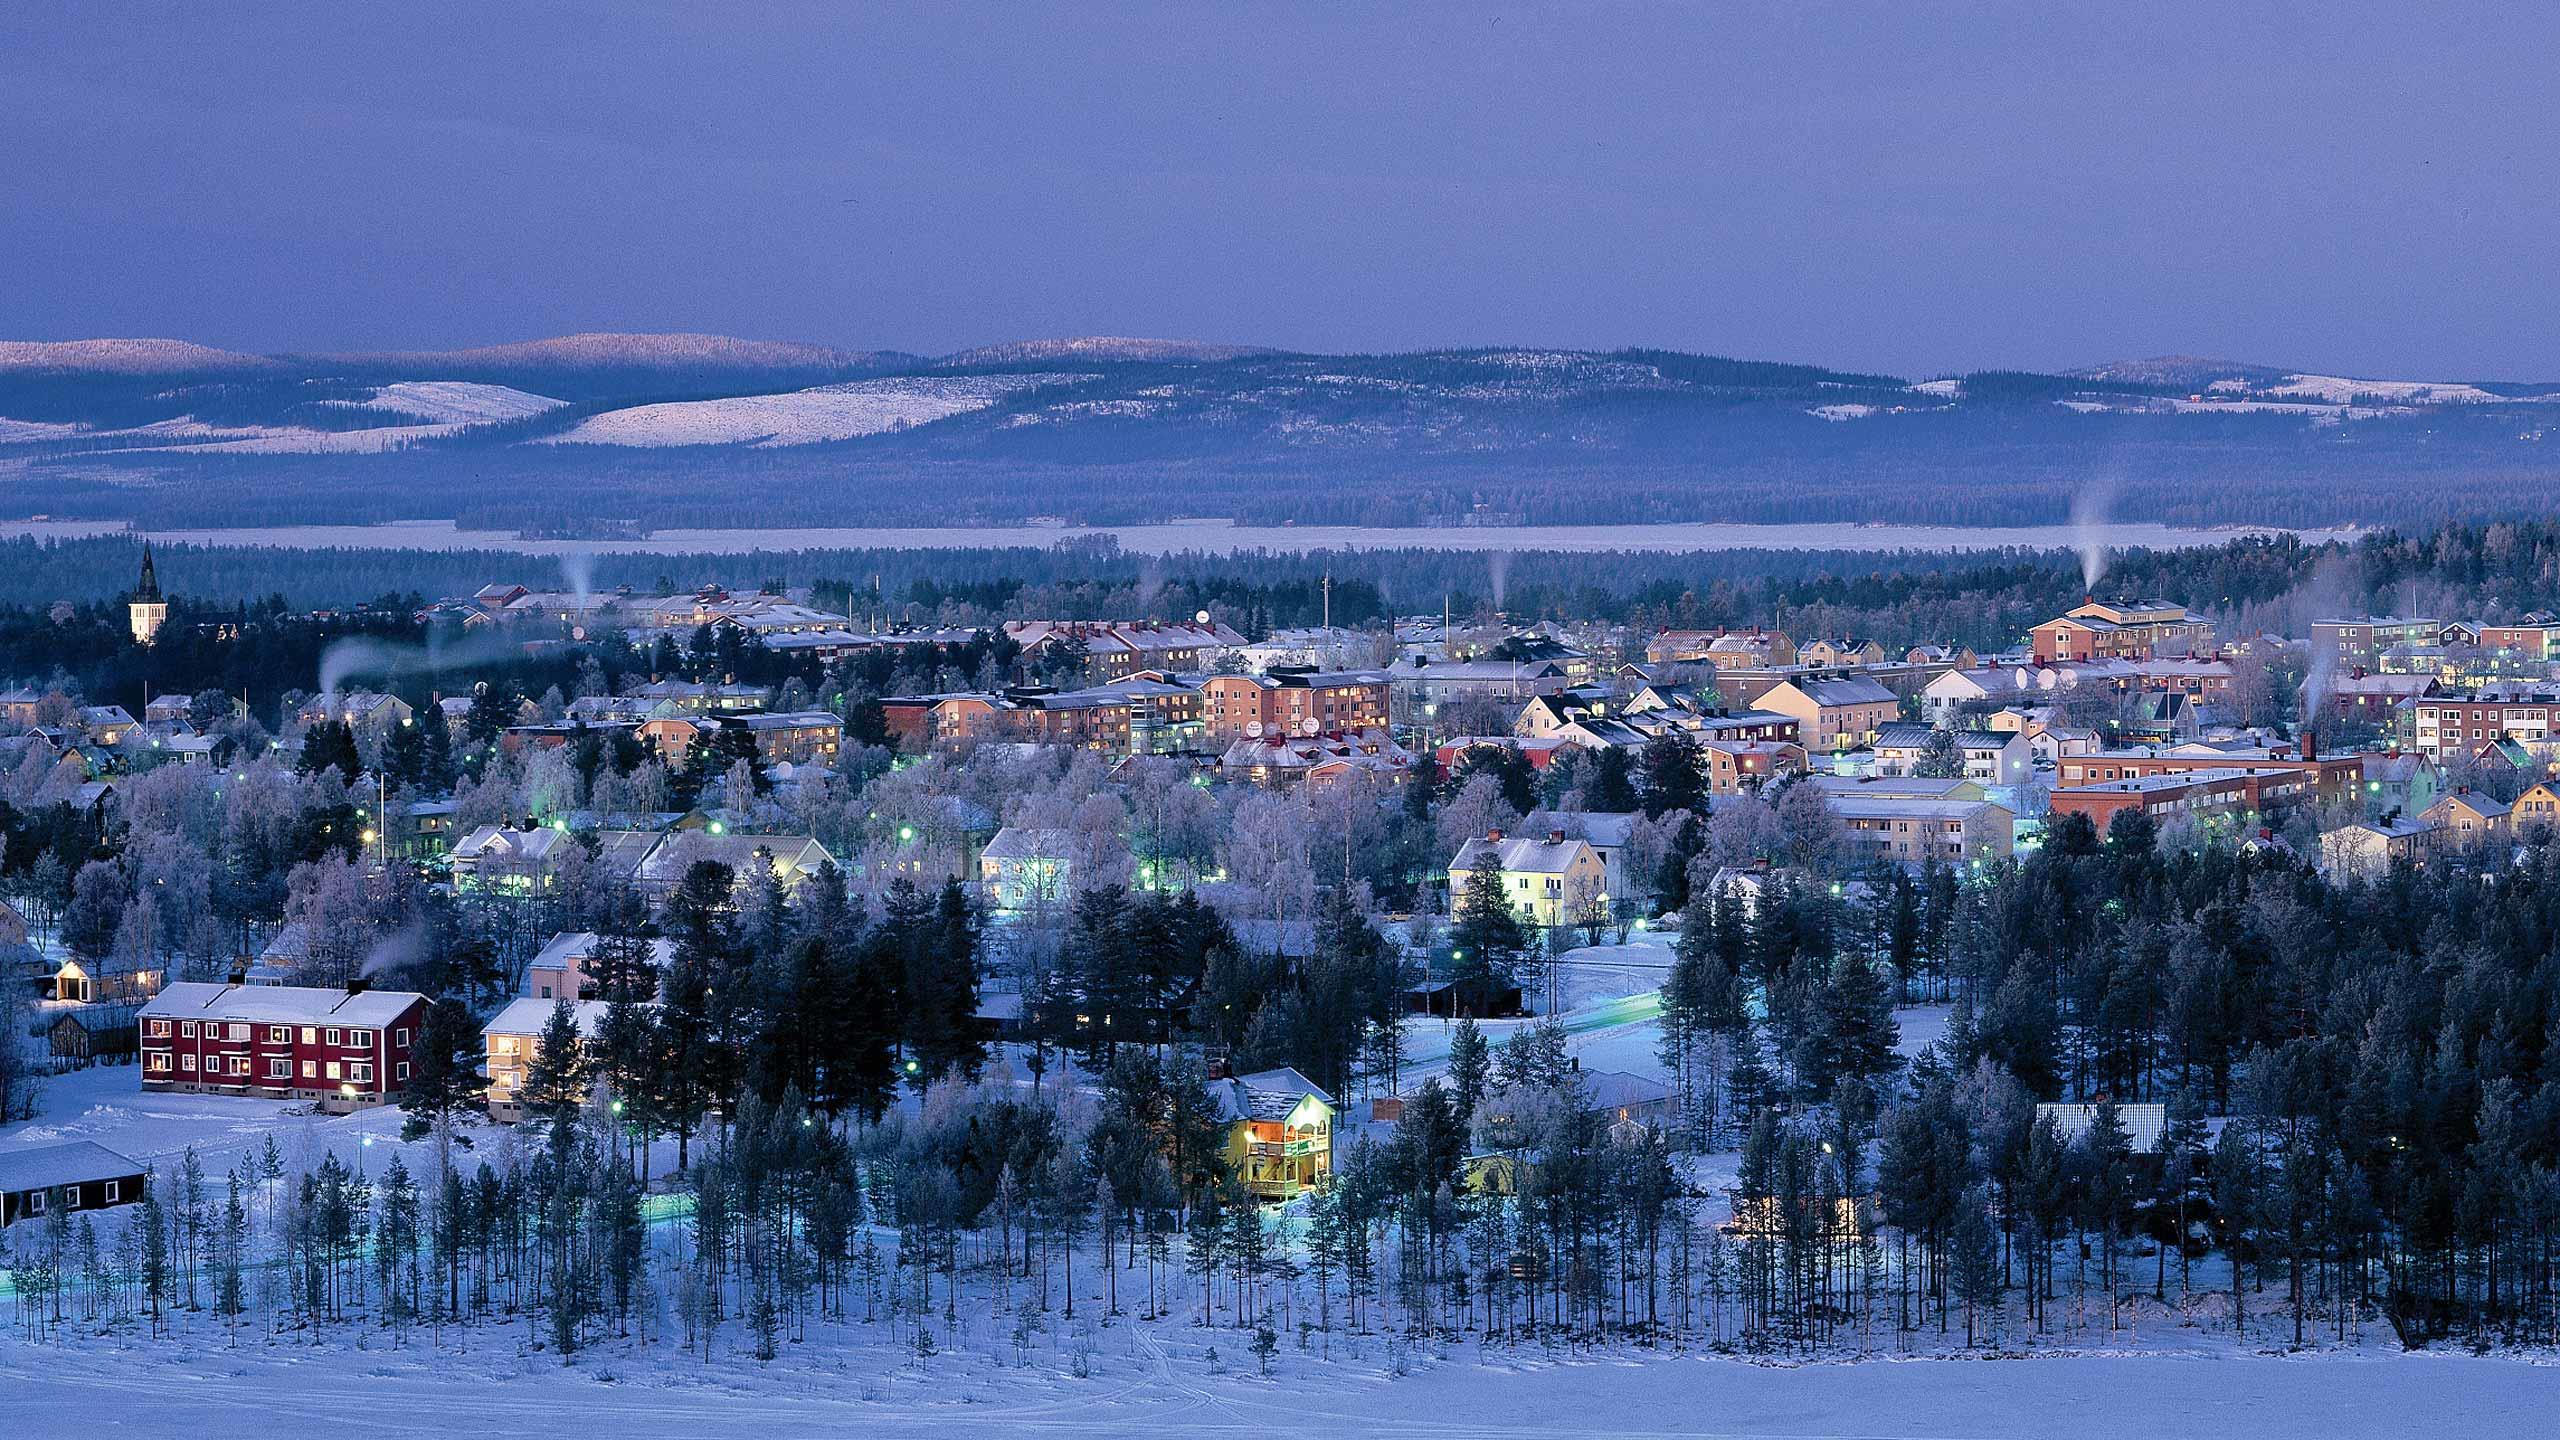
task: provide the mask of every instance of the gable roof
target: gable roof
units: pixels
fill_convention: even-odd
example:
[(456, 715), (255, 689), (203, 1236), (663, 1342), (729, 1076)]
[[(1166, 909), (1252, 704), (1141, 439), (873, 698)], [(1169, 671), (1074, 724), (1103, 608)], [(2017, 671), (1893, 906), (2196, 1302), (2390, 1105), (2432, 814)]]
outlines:
[(55, 1144), (0, 1150), (0, 1192), (16, 1193), (144, 1174), (145, 1165), (91, 1141), (79, 1140)]

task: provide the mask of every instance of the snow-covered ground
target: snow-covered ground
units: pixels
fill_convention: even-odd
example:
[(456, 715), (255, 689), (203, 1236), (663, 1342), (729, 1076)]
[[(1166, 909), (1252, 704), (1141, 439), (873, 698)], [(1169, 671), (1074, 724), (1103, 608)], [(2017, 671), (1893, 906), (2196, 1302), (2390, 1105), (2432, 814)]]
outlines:
[(422, 423), (342, 431), (293, 426), (217, 426), (186, 417), (116, 430), (90, 431), (84, 427), (0, 419), (0, 443), (21, 443), (63, 439), (74, 435), (93, 440), (150, 440), (163, 443), (139, 448), (251, 454), (374, 454), (456, 434), (472, 426), (521, 419), (561, 407), (566, 402), (501, 385), (456, 381), (408, 381), (381, 386), (364, 401), (329, 402), (346, 408), (414, 418)]
[(467, 425), (522, 419), (561, 407), (565, 402), (502, 385), (460, 381), (402, 381), (380, 387), (360, 408), (392, 412), (435, 424)]
[(594, 444), (649, 447), (740, 444), (768, 448), (856, 438), (930, 422), (984, 408), (1022, 390), (1085, 378), (1059, 374), (931, 378), (897, 378), (853, 382), (785, 393), (646, 405), (601, 413), (539, 443)]
[(469, 1351), (371, 1334), (364, 1350), (257, 1342), (206, 1351), (134, 1339), (109, 1345), (35, 1346), (0, 1337), (0, 1429), (27, 1440), (96, 1435), (104, 1427), (161, 1436), (251, 1426), (273, 1434), (445, 1435), (569, 1424), (631, 1440), (723, 1434), (983, 1437), (1008, 1434), (1534, 1436), (1858, 1437), (1862, 1440), (2142, 1440), (2208, 1436), (2276, 1440), (2350, 1440), (2443, 1429), (2466, 1440), (2538, 1440), (2560, 1427), (2560, 1367), (2451, 1354), (2290, 1357), (2252, 1352), (2090, 1353), (2001, 1361), (1891, 1360), (1793, 1365), (1629, 1351), (1573, 1360), (1453, 1342), (1409, 1359), (1398, 1376), (1381, 1339), (1334, 1339), (1330, 1361), (1285, 1342), (1268, 1378), (1258, 1374), (1239, 1333), (1149, 1327), (1124, 1321), (1097, 1331), (1082, 1380), (1047, 1342), (1021, 1367), (1002, 1338), (980, 1337), (919, 1366), (885, 1340), (853, 1350), (820, 1331), (770, 1365), (665, 1355), (641, 1364), (601, 1348), (564, 1367), (553, 1356), (519, 1354), (521, 1330), (480, 1332)]

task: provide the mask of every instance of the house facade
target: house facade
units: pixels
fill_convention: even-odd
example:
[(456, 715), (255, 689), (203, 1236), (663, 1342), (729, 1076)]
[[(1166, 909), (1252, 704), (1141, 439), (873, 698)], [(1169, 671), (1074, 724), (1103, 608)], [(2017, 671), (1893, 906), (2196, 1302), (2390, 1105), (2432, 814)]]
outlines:
[(418, 993), (306, 987), (178, 982), (165, 988), (138, 1012), (144, 1091), (206, 1092), (316, 1101), (337, 1111), (382, 1104), (402, 1093), (410, 1079), (412, 1049), (423, 1022), (428, 998)]

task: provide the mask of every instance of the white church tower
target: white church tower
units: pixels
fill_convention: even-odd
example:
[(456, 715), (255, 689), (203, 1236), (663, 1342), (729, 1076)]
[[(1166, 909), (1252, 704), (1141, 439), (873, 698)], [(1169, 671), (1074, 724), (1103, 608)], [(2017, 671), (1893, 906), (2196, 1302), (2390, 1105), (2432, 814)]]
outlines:
[(166, 617), (167, 606), (157, 581), (151, 549), (146, 541), (143, 549), (140, 578), (128, 608), (132, 633), (137, 644), (152, 645)]

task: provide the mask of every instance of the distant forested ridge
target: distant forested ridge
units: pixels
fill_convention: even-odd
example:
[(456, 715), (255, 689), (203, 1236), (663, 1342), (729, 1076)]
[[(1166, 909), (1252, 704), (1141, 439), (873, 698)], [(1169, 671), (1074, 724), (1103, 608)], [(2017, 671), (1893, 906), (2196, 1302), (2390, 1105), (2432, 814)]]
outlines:
[[(1042, 515), (1107, 525), (1207, 514), (1253, 523), (1408, 525), (1486, 514), (1530, 523), (1743, 522), (2059, 523), (2099, 489), (2124, 513), (2184, 524), (2407, 524), (2537, 513), (2560, 479), (2560, 390), (2523, 383), (2419, 387), (2228, 366), (2198, 392), (2112, 368), (2066, 376), (1999, 371), (1933, 381), (1657, 351), (1480, 350), (1381, 356), (1222, 354), (1142, 361), (1040, 349), (946, 358), (794, 350), (749, 362), (718, 348), (656, 357), (594, 346), (358, 357), (280, 357), (197, 375), (0, 369), (0, 514), (129, 518), (152, 528), (453, 519), (471, 527), (562, 533), (600, 522), (645, 527), (999, 523)], [(376, 391), (399, 384), (482, 385), (547, 409), (469, 424), (425, 427)], [(949, 386), (1001, 375), (1039, 380), (951, 401)], [(330, 432), (404, 427), (375, 446), (332, 443)], [(868, 386), (862, 404), (808, 396), (812, 386)]]

